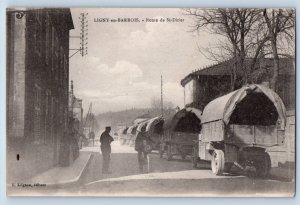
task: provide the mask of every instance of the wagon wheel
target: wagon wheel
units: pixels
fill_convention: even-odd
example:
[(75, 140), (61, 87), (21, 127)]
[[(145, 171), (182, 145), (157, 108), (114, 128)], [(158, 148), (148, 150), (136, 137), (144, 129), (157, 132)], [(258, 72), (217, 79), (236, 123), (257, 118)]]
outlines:
[(221, 150), (214, 150), (212, 157), (211, 165), (212, 171), (215, 175), (219, 175), (223, 174), (225, 163), (224, 152)]
[(256, 170), (256, 175), (257, 177), (261, 177), (263, 178), (267, 177), (270, 171), (271, 167), (271, 160), (269, 155), (265, 152), (260, 156), (260, 158), (254, 162), (254, 166)]
[(169, 162), (172, 158), (171, 145), (167, 145), (167, 159)]

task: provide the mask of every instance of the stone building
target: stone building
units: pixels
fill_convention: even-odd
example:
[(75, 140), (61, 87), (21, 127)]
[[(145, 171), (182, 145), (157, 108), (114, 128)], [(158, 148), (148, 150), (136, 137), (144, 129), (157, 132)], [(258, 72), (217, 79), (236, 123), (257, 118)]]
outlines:
[(61, 140), (67, 128), (68, 118), (68, 93), (69, 71), (69, 31), (74, 28), (73, 22), (70, 9), (26, 9), (16, 10), (8, 9), (7, 12), (7, 165), (8, 181), (31, 177), (35, 174), (51, 168), (59, 163)]

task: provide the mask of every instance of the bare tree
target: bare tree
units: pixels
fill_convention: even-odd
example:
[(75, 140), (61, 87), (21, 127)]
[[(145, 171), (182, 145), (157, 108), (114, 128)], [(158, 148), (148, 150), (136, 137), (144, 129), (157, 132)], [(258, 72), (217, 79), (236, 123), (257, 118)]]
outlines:
[[(295, 13), (293, 9), (184, 9), (184, 13), (194, 18), (194, 23), (192, 31), (201, 31), (205, 30), (211, 33), (223, 36), (222, 41), (217, 41), (217, 46), (203, 49), (199, 48), (199, 51), (207, 57), (218, 62), (230, 59), (232, 59), (232, 89), (248, 82), (253, 82), (254, 78), (252, 76), (258, 61), (268, 55), (273, 57), (274, 67), (271, 79), (271, 88), (275, 89), (279, 71), (279, 56), (291, 56), (288, 50), (294, 50), (295, 18)], [(281, 46), (291, 45), (292, 49), (287, 49), (282, 53), (279, 52)], [(240, 83), (237, 73), (241, 70), (243, 78)], [(246, 57), (251, 61), (246, 66), (245, 62)], [(265, 71), (261, 70), (259, 72), (263, 73)]]
[[(260, 10), (256, 9), (223, 9), (185, 9), (184, 13), (193, 17), (194, 19), (193, 31), (198, 31), (201, 29), (206, 29), (210, 32), (224, 37), (228, 42), (223, 42), (219, 49), (225, 51), (227, 57), (233, 60), (232, 71), (232, 89), (233, 89), (241, 84), (247, 84), (252, 69), (256, 63), (258, 56), (268, 39), (269, 38), (267, 34), (262, 32), (258, 35), (253, 35), (253, 30), (258, 30), (260, 15)], [(249, 70), (245, 64), (245, 59), (251, 55), (250, 69)], [(238, 70), (242, 71), (243, 75), (241, 82), (237, 82), (238, 78), (237, 74)], [(210, 55), (216, 56), (216, 53), (210, 53)]]
[[(160, 110), (161, 108), (161, 103), (160, 99), (153, 96), (151, 99), (151, 107), (152, 109), (156, 109)], [(175, 107), (174, 103), (170, 101), (164, 101), (164, 105), (163, 106), (165, 110), (174, 109)]]
[(294, 41), (294, 26), (295, 14), (293, 9), (265, 9), (261, 12), (263, 12), (264, 21), (263, 21), (267, 27), (268, 34), (270, 41), (273, 59), (274, 64), (273, 73), (270, 84), (271, 84), (271, 88), (276, 89), (276, 85), (279, 73), (279, 57), (280, 53), (277, 51), (279, 50), (278, 46), (279, 42), (278, 41), (280, 37), (284, 38), (287, 41)]
[(167, 101), (169, 102), (166, 102), (165, 106), (167, 110), (172, 109), (176, 108), (175, 107), (174, 105), (171, 101)]
[(161, 104), (160, 99), (157, 98), (153, 96), (151, 99), (151, 108), (156, 109), (160, 109), (161, 108)]

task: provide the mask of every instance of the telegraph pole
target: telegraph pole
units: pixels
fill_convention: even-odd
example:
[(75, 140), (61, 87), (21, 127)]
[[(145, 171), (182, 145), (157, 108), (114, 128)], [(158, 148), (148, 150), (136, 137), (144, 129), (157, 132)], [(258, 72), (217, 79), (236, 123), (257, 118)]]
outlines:
[(73, 56), (79, 52), (82, 57), (88, 54), (88, 19), (87, 17), (88, 13), (81, 13), (79, 18), (80, 22), (80, 35), (78, 36), (70, 36), (70, 38), (76, 38), (80, 39), (80, 47), (78, 48), (72, 48), (68, 50), (75, 51), (69, 58), (73, 57)]
[(71, 95), (70, 93), (71, 97), (71, 104), (72, 118), (74, 117), (74, 111), (73, 113), (74, 105), (74, 93), (73, 80), (71, 80)]

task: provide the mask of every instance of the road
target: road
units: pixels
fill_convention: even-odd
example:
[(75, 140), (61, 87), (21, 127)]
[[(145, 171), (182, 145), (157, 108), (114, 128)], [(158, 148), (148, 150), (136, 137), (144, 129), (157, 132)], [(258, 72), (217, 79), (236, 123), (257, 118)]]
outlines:
[(263, 179), (252, 178), (245, 176), (236, 169), (234, 174), (229, 174), (222, 176), (216, 176), (211, 173), (210, 164), (203, 161), (197, 169), (193, 168), (189, 159), (184, 160), (176, 159), (169, 161), (159, 158), (158, 152), (150, 154), (150, 173), (140, 174), (138, 169), (137, 154), (132, 147), (125, 146), (121, 146), (118, 142), (114, 142), (112, 146), (111, 165), (112, 174), (104, 175), (101, 173), (102, 161), (102, 157), (98, 146), (84, 148), (81, 152), (90, 152), (93, 154), (91, 159), (78, 183), (63, 187), (40, 190), (40, 194), (55, 195), (61, 195), (62, 193), (66, 195), (85, 196), (179, 196), (267, 196), (291, 196), (294, 192), (294, 182), (282, 181), (273, 178)]
[(80, 195), (98, 195), (112, 196), (117, 195), (162, 196), (210, 196), (214, 195), (223, 196), (247, 196), (251, 195), (260, 196), (265, 195), (272, 196), (280, 194), (282, 196), (292, 194), (294, 189), (294, 182), (280, 181), (274, 178), (262, 179), (250, 178), (244, 175), (237, 169), (233, 170), (235, 174), (228, 174), (224, 176), (216, 176), (211, 173), (209, 162), (201, 162), (197, 169), (193, 168), (189, 159), (183, 160), (178, 157), (171, 161), (159, 158), (158, 153), (153, 153), (149, 155), (150, 161), (150, 172), (147, 174), (140, 174), (138, 170), (137, 155), (132, 147), (122, 146), (115, 142), (112, 147), (111, 165), (112, 175), (101, 175), (102, 158), (99, 152), (98, 147), (91, 150), (94, 154), (89, 166), (83, 175), (80, 181), (81, 188)]

